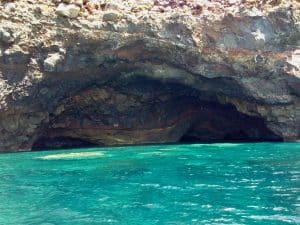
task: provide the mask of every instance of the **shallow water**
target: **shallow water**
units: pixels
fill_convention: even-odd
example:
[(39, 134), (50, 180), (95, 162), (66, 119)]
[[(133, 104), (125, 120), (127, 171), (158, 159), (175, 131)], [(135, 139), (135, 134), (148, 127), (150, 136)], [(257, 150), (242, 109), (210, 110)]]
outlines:
[(127, 224), (131, 225), (138, 224), (148, 225), (157, 224), (248, 224), (300, 224), (300, 143), (252, 143), (250, 144), (203, 144), (169, 145), (105, 148), (95, 148), (60, 151), (54, 151), (8, 154), (0, 154), (0, 224), (31, 224), (57, 225), (66, 224)]

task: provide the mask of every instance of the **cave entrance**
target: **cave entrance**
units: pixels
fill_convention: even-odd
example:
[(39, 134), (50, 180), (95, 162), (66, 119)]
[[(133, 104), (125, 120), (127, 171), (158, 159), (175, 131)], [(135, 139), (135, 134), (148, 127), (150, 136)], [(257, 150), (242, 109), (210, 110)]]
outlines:
[(278, 136), (268, 129), (263, 118), (256, 117), (247, 115), (240, 112), (236, 110), (234, 106), (229, 104), (225, 105), (218, 103), (209, 106), (207, 112), (197, 116), (191, 126), (181, 137), (179, 142), (184, 143), (196, 143), (203, 142), (207, 143), (218, 142), (251, 142), (274, 141), (283, 141), (281, 137)]
[[(48, 122), (40, 130), (42, 135), (34, 142), (32, 149), (37, 150), (70, 148), (125, 145), (167, 143), (238, 142), (271, 141), (282, 141), (282, 138), (272, 132), (266, 125), (264, 118), (246, 115), (238, 111), (234, 105), (219, 102), (217, 94), (209, 90), (201, 91), (177, 84), (171, 83), (165, 83), (142, 78), (132, 79), (128, 83), (118, 81), (115, 85), (94, 87), (88, 87), (69, 97), (59, 108), (64, 108), (58, 112), (53, 113)], [(220, 87), (226, 85), (221, 83)]]

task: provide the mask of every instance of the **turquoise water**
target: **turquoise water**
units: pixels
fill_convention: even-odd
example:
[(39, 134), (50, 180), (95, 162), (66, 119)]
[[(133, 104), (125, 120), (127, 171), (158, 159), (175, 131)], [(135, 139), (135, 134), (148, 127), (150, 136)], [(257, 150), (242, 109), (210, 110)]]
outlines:
[(0, 224), (60, 225), (67, 224), (75, 225), (80, 224), (126, 224), (130, 225), (175, 224), (264, 224), (268, 225), (279, 224), (300, 224), (300, 143), (256, 143), (251, 144), (204, 144), (170, 145), (82, 149), (63, 151), (53, 151), (11, 154), (0, 154)]

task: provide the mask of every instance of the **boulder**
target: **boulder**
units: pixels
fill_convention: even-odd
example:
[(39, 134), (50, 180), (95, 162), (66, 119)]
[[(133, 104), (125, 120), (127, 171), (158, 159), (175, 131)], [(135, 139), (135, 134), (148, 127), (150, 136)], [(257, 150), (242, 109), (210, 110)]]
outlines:
[(120, 17), (120, 14), (117, 12), (112, 11), (108, 12), (105, 12), (103, 15), (103, 21), (107, 22), (110, 21), (118, 21)]
[(50, 53), (52, 54), (48, 54), (47, 58), (45, 59), (43, 64), (44, 68), (44, 70), (48, 72), (52, 72), (56, 71), (59, 65), (63, 62), (64, 58), (64, 56), (62, 54), (58, 53)]
[(2, 41), (4, 43), (9, 44), (14, 42), (14, 38), (12, 34), (6, 30), (2, 28), (0, 28), (0, 42)]
[(56, 11), (56, 12), (58, 15), (70, 18), (75, 18), (79, 15), (80, 9), (80, 7), (79, 6), (74, 4), (70, 4), (60, 3), (57, 8)]

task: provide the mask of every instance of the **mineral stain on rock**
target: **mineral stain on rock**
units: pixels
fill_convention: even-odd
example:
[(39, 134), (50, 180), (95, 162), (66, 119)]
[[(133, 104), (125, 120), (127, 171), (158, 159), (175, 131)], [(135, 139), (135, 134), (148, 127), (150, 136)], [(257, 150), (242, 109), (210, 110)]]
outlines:
[(299, 139), (300, 129), (299, 22), (299, 1), (187, 1), (183, 0), (103, 1), (94, 0), (76, 1), (45, 0), (30, 1), (26, 0), (14, 1), (7, 0), (0, 2), (0, 152), (7, 152), (79, 146), (112, 145), (176, 142), (181, 141), (286, 141)]

